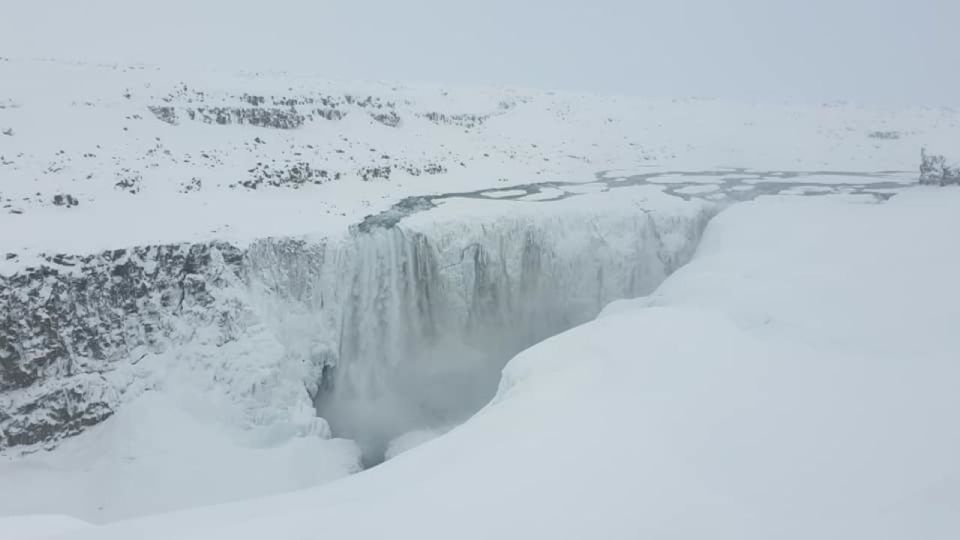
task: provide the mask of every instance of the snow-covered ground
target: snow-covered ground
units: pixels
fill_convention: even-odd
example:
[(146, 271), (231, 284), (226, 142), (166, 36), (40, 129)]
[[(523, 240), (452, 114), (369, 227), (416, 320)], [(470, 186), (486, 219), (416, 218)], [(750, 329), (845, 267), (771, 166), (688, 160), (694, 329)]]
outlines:
[(496, 398), (468, 422), (373, 469), (321, 487), (283, 495), (78, 530), (57, 538), (105, 540), (135, 538), (370, 538), (388, 536), (427, 538), (886, 538), (939, 539), (960, 536), (960, 432), (953, 428), (960, 400), (957, 394), (960, 304), (960, 257), (954, 237), (960, 222), (960, 192), (933, 188), (911, 190), (881, 204), (865, 196), (767, 197), (731, 207), (711, 222), (695, 257), (649, 297), (611, 304), (597, 320), (549, 339), (521, 353), (507, 365)]
[(249, 435), (222, 421), (202, 420), (204, 415), (187, 408), (163, 391), (153, 391), (137, 397), (107, 421), (78, 437), (67, 440), (54, 451), (22, 456), (0, 457), (0, 514), (15, 515), (55, 512), (97, 522), (106, 522), (142, 515), (236, 500), (308, 487), (334, 480), (360, 470), (356, 445), (351, 441), (313, 436), (292, 437), (268, 446), (251, 441)]
[[(41, 513), (52, 517), (0, 519), (0, 538), (78, 531), (76, 538), (250, 538), (268, 536), (571, 537), (951, 537), (958, 534), (958, 440), (949, 423), (959, 404), (949, 391), (960, 346), (952, 325), (958, 315), (957, 192), (914, 187), (922, 146), (952, 152), (960, 138), (960, 112), (943, 108), (879, 109), (847, 104), (739, 103), (707, 99), (657, 100), (510, 89), (339, 82), (291, 74), (242, 74), (0, 58), (0, 444), (16, 447), (0, 452), (0, 516)], [(689, 259), (707, 219), (735, 202), (710, 224), (696, 258), (644, 299), (613, 303), (600, 318), (524, 351), (507, 365), (495, 400), (464, 425), (453, 427), (492, 396), (502, 363), (520, 349), (592, 318), (611, 300), (647, 294)], [(369, 445), (389, 462), (356, 476)], [(139, 516), (254, 497), (250, 501), (154, 517)], [(945, 158), (924, 164), (937, 179), (954, 170)], [(88, 529), (76, 517), (92, 522), (133, 521)]]
[(600, 170), (618, 170), (626, 174), (655, 171), (711, 171), (732, 166), (771, 171), (916, 171), (921, 147), (950, 148), (960, 139), (960, 112), (945, 108), (882, 109), (846, 104), (741, 103), (708, 99), (658, 100), (571, 94), (504, 88), (450, 88), (382, 82), (350, 83), (300, 75), (177, 70), (138, 65), (110, 65), (0, 58), (0, 272), (8, 273), (36, 261), (38, 252), (86, 253), (137, 245), (218, 239), (236, 241), (269, 236), (338, 231), (406, 196), (463, 191), (547, 181), (590, 182)]
[(0, 519), (0, 535), (4, 538), (15, 538), (21, 540), (30, 540), (50, 537), (59, 534), (78, 529), (90, 527), (90, 524), (81, 520), (67, 516), (51, 515), (27, 515), (23, 516), (7, 517)]

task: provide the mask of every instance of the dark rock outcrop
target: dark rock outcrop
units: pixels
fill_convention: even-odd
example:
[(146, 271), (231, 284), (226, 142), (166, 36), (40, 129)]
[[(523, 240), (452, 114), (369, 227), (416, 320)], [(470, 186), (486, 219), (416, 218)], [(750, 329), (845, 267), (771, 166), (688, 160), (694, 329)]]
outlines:
[(960, 185), (960, 164), (949, 164), (945, 155), (928, 154), (926, 149), (921, 149), (921, 156), (920, 174), (919, 183), (927, 185)]
[(142, 247), (108, 251), (93, 255), (53, 255), (42, 265), (0, 278), (0, 447), (50, 442), (75, 434), (111, 415), (120, 396), (103, 376), (147, 353), (161, 352), (172, 343), (197, 328), (215, 328), (226, 342), (241, 324), (230, 311), (210, 310), (231, 274), (236, 274), (242, 253), (226, 243)]
[(450, 114), (435, 112), (425, 112), (421, 116), (434, 123), (440, 125), (450, 125), (462, 127), (468, 129), (478, 127), (487, 121), (491, 115), (463, 114)]

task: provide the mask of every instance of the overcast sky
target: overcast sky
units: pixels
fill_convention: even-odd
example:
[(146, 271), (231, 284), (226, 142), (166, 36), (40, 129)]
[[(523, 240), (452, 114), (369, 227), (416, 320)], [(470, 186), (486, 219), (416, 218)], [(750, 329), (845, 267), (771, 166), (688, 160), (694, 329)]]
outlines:
[(332, 0), (328, 1), (260, 0), (0, 0), (0, 56), (21, 57), (50, 56), (99, 60), (198, 65), (227, 69), (273, 69), (326, 74), (333, 78), (348, 78), (497, 84), (657, 96), (707, 96), (814, 101), (844, 99), (867, 102), (960, 105), (960, 0), (527, 0)]

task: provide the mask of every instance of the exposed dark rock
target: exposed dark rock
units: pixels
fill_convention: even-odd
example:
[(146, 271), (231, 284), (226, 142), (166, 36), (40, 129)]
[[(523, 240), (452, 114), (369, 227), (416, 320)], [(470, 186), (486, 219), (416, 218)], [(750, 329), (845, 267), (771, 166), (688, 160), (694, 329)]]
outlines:
[(222, 342), (230, 341), (243, 324), (240, 311), (221, 311), (211, 308), (231, 275), (238, 275), (242, 252), (227, 243), (168, 245), (106, 251), (95, 255), (50, 255), (42, 266), (27, 268), (10, 276), (0, 276), (0, 393), (0, 408), (7, 416), (0, 416), (0, 447), (48, 442), (75, 434), (111, 415), (119, 397), (101, 375), (147, 352), (161, 353), (184, 332), (203, 327), (214, 328)]
[(362, 222), (353, 227), (357, 232), (367, 233), (379, 228), (386, 229), (396, 226), (403, 218), (420, 211), (428, 210), (436, 206), (429, 197), (408, 197), (403, 199), (389, 209), (378, 214), (366, 216)]
[(115, 188), (126, 191), (132, 194), (140, 193), (142, 181), (142, 176), (137, 172), (123, 167), (117, 174), (118, 181), (115, 184)]
[(180, 189), (179, 188), (180, 193), (189, 193), (199, 191), (202, 187), (202, 180), (196, 177), (192, 177), (190, 180), (182, 183)]
[(68, 385), (49, 392), (13, 410), (8, 418), (0, 417), (0, 448), (16, 446), (34, 445), (40, 443), (49, 443), (78, 434), (86, 428), (95, 425), (111, 416), (114, 412), (109, 403), (89, 400), (83, 382), (71, 381)]
[(398, 127), (401, 123), (401, 117), (394, 111), (387, 111), (389, 112), (377, 113), (371, 113), (371, 117), (376, 121), (390, 127)]
[(62, 206), (71, 207), (76, 206), (80, 203), (75, 197), (69, 194), (58, 194), (53, 197), (53, 204), (57, 206)]
[(264, 104), (266, 99), (264, 96), (257, 96), (244, 94), (241, 98), (244, 102), (256, 107)]
[(945, 186), (946, 185), (960, 185), (960, 164), (949, 164), (945, 156), (932, 154), (928, 154), (925, 149), (921, 149), (921, 155), (920, 176), (919, 180), (920, 184)]
[(339, 120), (346, 116), (345, 113), (337, 109), (329, 108), (331, 109), (313, 109), (308, 115), (308, 119), (313, 120), (314, 117), (321, 118), (328, 120)]
[(162, 121), (172, 125), (176, 125), (179, 123), (175, 108), (170, 106), (150, 106), (148, 108), (155, 117)]
[(388, 165), (382, 166), (364, 167), (358, 170), (358, 174), (363, 181), (368, 181), (380, 179), (389, 180), (392, 171), (392, 167)]
[(423, 169), (423, 173), (431, 175), (443, 174), (447, 172), (446, 168), (439, 164), (433, 163), (426, 165)]
[(341, 176), (339, 172), (333, 173), (323, 169), (316, 169), (308, 162), (283, 163), (281, 167), (271, 167), (270, 164), (259, 163), (253, 168), (248, 170), (252, 178), (239, 182), (240, 186), (250, 189), (257, 189), (265, 185), (276, 187), (289, 187), (298, 188), (308, 184), (321, 184), (331, 180), (337, 180)]
[(279, 129), (295, 129), (301, 127), (304, 122), (305, 117), (294, 109), (283, 109), (252, 107), (248, 108), (236, 107), (202, 107), (195, 109), (187, 109), (187, 114), (191, 119), (210, 124), (226, 125), (233, 124), (242, 124)]
[(466, 128), (473, 128), (481, 125), (489, 119), (491, 115), (461, 114), (449, 114), (434, 112), (429, 112), (421, 114), (421, 116), (437, 124), (458, 126)]

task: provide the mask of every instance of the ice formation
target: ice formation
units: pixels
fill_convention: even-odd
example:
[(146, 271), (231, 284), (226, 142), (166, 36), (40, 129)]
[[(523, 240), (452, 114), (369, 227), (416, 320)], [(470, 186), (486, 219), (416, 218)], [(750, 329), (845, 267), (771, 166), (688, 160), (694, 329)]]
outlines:
[(646, 294), (689, 257), (715, 207), (708, 202), (675, 200), (651, 186), (637, 186), (550, 202), (446, 200), (439, 207), (333, 238), (263, 238), (243, 247), (221, 243), (145, 247), (86, 256), (51, 256), (51, 265), (5, 277), (2, 301), (12, 323), (4, 326), (4, 409), (14, 413), (0, 420), (5, 445), (49, 444), (109, 417), (122, 403), (148, 389), (164, 389), (209, 403), (197, 409), (221, 411), (227, 421), (245, 425), (267, 441), (295, 434), (330, 435), (325, 418), (336, 435), (358, 440), (372, 463), (380, 459), (390, 439), (413, 430), (447, 425), (462, 420), (492, 397), (502, 365), (517, 351), (593, 317), (610, 300)]

